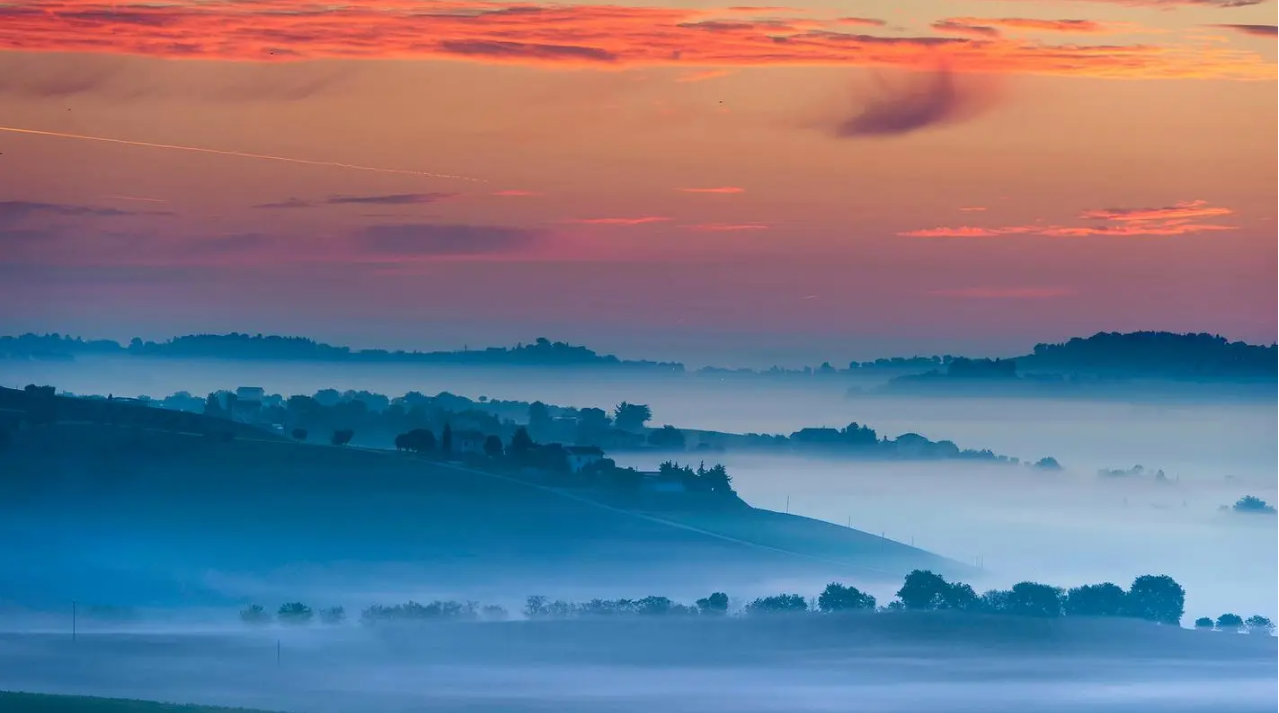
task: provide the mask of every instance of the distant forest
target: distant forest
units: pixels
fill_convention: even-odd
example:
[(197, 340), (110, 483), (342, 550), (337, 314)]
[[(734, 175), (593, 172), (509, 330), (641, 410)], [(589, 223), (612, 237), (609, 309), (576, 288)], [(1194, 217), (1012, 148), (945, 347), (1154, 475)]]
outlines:
[[(1072, 379), (1244, 380), (1275, 379), (1278, 348), (1231, 341), (1216, 335), (1160, 332), (1100, 333), (1059, 343), (1035, 345), (1030, 354), (1002, 359), (974, 359), (949, 355), (883, 358), (871, 361), (852, 361), (842, 370), (826, 362), (819, 366), (796, 369), (778, 367), (762, 370), (703, 367), (694, 373), (713, 376), (823, 376), (875, 374), (901, 377), (901, 387), (924, 383), (1012, 380), (1068, 382)], [(482, 366), (523, 366), (573, 368), (597, 367), (634, 369), (678, 374), (687, 371), (684, 363), (623, 359), (582, 346), (542, 338), (508, 347), (427, 352), (377, 349), (354, 350), (299, 337), (241, 334), (180, 336), (160, 343), (134, 338), (126, 345), (110, 340), (89, 340), (52, 333), (0, 337), (0, 359), (70, 360), (79, 355), (121, 355), (170, 358), (388, 363), (413, 363)]]

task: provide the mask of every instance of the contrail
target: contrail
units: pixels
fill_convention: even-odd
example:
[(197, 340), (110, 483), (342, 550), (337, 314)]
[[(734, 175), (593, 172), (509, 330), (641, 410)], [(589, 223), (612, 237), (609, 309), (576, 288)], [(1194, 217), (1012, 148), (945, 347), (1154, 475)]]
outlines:
[(303, 159), (237, 151), (232, 151), (180, 145), (165, 144), (60, 132), (0, 126), (0, 132), (44, 136), (161, 149), (165, 149), (281, 162), (297, 164), (392, 174), (411, 175), (432, 178), (458, 180), (474, 182), (487, 182), (483, 179), (455, 175), (434, 173), (409, 169), (397, 169), (359, 165), (339, 162)]

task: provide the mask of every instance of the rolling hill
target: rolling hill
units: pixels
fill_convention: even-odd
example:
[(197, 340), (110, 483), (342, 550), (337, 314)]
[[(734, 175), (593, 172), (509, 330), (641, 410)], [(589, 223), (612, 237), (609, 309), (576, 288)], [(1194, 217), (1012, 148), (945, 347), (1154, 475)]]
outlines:
[(531, 593), (526, 587), (588, 586), (613, 593), (682, 593), (768, 581), (840, 577), (848, 581), (894, 580), (916, 566), (957, 573), (963, 566), (917, 549), (848, 528), (749, 507), (713, 512), (642, 513), (605, 505), (578, 494), (393, 452), (294, 443), (265, 434), (242, 433), (228, 440), (211, 424), (184, 424), (184, 430), (69, 422), (26, 427), (10, 432), (10, 445), (0, 457), (0, 537), (25, 544), (2, 558), (28, 575), (0, 583), (0, 600), (30, 602), (91, 592), (104, 603), (125, 605), (211, 602), (248, 597), (225, 580), (290, 571), (325, 572), (345, 580), (374, 581), (391, 566), (412, 581), (456, 592), (505, 589), (516, 597)]

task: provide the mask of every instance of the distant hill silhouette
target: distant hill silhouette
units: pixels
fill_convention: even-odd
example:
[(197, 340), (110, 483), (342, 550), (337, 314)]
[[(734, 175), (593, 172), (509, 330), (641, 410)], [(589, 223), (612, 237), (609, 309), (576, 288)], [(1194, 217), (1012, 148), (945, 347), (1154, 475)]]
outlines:
[[(897, 376), (908, 387), (919, 382), (962, 381), (1031, 379), (1046, 383), (1074, 380), (1165, 380), (1210, 382), (1275, 380), (1277, 368), (1277, 347), (1247, 344), (1207, 334), (1152, 332), (1101, 333), (1060, 343), (1036, 345), (1030, 354), (1005, 359), (973, 359), (950, 355), (899, 357), (849, 363), (847, 369), (837, 369), (829, 363), (800, 369), (775, 367), (765, 370), (704, 367), (694, 373), (719, 378), (734, 376), (769, 377), (827, 377), (862, 375)], [(224, 335), (203, 334), (177, 337), (160, 343), (133, 338), (127, 346), (110, 340), (89, 340), (52, 333), (0, 337), (0, 358), (66, 360), (82, 355), (99, 355), (256, 360), (447, 364), (502, 367), (523, 366), (571, 368), (625, 368), (677, 374), (685, 372), (683, 363), (642, 360), (626, 360), (581, 346), (539, 338), (532, 343), (506, 347), (427, 352), (377, 349), (354, 350), (305, 338), (233, 333)]]
[(45, 335), (26, 334), (15, 337), (0, 337), (0, 358), (67, 359), (79, 355), (120, 355), (175, 358), (205, 358), (251, 360), (367, 362), (376, 363), (418, 363), (508, 366), (571, 367), (607, 366), (682, 372), (684, 367), (679, 363), (622, 360), (612, 355), (603, 355), (585, 347), (539, 338), (530, 344), (519, 344), (512, 348), (494, 347), (478, 350), (421, 352), (374, 349), (358, 350), (326, 344), (305, 338), (234, 333), (223, 335), (205, 334), (176, 337), (164, 342), (151, 342), (135, 338), (126, 346), (110, 340), (87, 341), (54, 333)]

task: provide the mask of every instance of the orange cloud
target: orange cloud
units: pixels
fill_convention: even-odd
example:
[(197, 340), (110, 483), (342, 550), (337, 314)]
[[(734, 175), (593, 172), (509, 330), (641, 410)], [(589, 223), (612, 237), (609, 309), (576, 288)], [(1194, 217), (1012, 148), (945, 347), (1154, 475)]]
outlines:
[(967, 213), (974, 212), (984, 212), (988, 209), (983, 206), (972, 206), (968, 207), (960, 207), (958, 211)]
[(757, 18), (738, 12), (677, 7), (613, 5), (550, 5), (478, 0), (373, 0), (337, 5), (310, 0), (225, 0), (203, 3), (109, 2), (105, 0), (49, 0), (43, 3), (0, 4), (0, 49), (28, 52), (96, 52), (184, 59), (279, 61), (323, 59), (427, 59), (551, 66), (619, 67), (649, 65), (701, 67), (800, 65), (922, 68), (943, 61), (964, 71), (1021, 73), (1126, 78), (1174, 78), (1193, 77), (1273, 80), (1277, 76), (1275, 64), (1253, 52), (1227, 46), (1203, 46), (1196, 44), (1087, 46), (1020, 42), (997, 38), (889, 37), (840, 31), (851, 23), (799, 17)]
[(653, 216), (643, 216), (641, 217), (606, 217), (596, 218), (574, 219), (565, 222), (588, 225), (613, 226), (632, 226), (670, 221), (671, 219), (667, 217)]
[(1080, 214), (1079, 218), (1118, 221), (1143, 221), (1176, 220), (1230, 215), (1234, 212), (1227, 208), (1209, 206), (1207, 202), (1202, 200), (1176, 202), (1173, 206), (1154, 208), (1118, 209), (1113, 208), (1109, 209), (1088, 210)]
[(966, 22), (962, 22), (958, 19), (944, 19), (933, 22), (931, 26), (935, 31), (984, 37), (997, 37), (1000, 33), (995, 27), (982, 25), (970, 24)]
[(1227, 208), (1210, 206), (1205, 200), (1180, 201), (1169, 207), (1124, 209), (1118, 208), (1087, 210), (1077, 216), (1083, 220), (1106, 221), (1100, 225), (1033, 225), (990, 227), (941, 227), (900, 232), (898, 236), (924, 238), (988, 238), (1019, 234), (1030, 234), (1050, 237), (1125, 236), (1171, 236), (1197, 233), (1235, 230), (1238, 226), (1199, 222), (1195, 219), (1232, 215), (1233, 211)]
[(507, 197), (532, 197), (544, 195), (538, 192), (514, 189), (507, 190), (500, 190), (490, 194), (494, 196)]
[(1000, 288), (976, 287), (944, 290), (931, 290), (929, 294), (939, 296), (985, 299), (1041, 299), (1061, 297), (1073, 295), (1075, 291), (1064, 288), (1041, 287), (1019, 288)]
[(703, 223), (701, 224), (680, 225), (681, 228), (698, 232), (728, 232), (751, 231), (767, 230), (769, 225), (761, 223)]
[(675, 189), (681, 192), (705, 194), (739, 194), (745, 192), (744, 188), (729, 186), (724, 187), (702, 188), (685, 188)]

